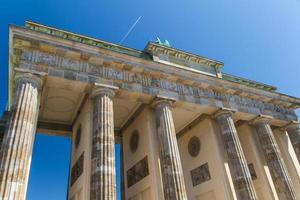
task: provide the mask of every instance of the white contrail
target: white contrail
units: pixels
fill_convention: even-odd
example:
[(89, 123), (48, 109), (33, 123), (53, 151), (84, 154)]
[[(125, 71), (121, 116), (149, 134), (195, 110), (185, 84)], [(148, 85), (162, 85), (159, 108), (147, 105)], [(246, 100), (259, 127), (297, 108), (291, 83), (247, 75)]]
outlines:
[(130, 28), (128, 31), (120, 41), (119, 44), (122, 44), (124, 41), (128, 36), (131, 32), (142, 17), (141, 15)]

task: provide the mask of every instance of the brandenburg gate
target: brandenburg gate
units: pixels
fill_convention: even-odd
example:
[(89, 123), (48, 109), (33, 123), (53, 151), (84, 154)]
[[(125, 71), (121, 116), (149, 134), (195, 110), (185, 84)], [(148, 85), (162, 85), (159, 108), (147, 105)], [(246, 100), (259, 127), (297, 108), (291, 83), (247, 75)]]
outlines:
[(276, 92), (275, 87), (227, 74), (222, 72), (223, 63), (171, 47), (168, 42), (149, 42), (142, 51), (83, 36), (32, 22), (26, 22), (24, 27), (10, 25), (9, 30), (9, 84), (8, 104), (1, 121), (0, 184), (0, 200), (25, 200), (33, 146), (36, 133), (69, 136), (72, 140), (72, 148), (68, 189), (68, 200), (116, 200), (116, 184), (115, 143), (121, 144), (121, 179), (122, 199), (129, 200), (289, 200), (300, 199), (300, 131), (295, 111), (300, 105), (300, 99)]

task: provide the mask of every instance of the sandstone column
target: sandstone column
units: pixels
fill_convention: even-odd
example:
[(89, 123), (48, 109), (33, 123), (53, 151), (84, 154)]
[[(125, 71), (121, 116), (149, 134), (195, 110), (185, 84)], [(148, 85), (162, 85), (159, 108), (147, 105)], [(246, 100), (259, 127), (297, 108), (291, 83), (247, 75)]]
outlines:
[(296, 155), (298, 159), (299, 164), (300, 162), (300, 124), (296, 122), (292, 122), (285, 128), (289, 136), (290, 140), (292, 144)]
[(112, 89), (108, 88), (96, 88), (91, 95), (94, 99), (93, 120), (92, 145), (91, 166), (91, 174), (90, 197), (91, 200), (116, 200), (116, 182), (115, 159), (115, 151), (114, 128), (113, 107), (113, 103), (112, 99), (115, 93)]
[(42, 80), (36, 76), (31, 74), (18, 74), (15, 78), (15, 90), (14, 103), (12, 107), (10, 121), (4, 137), (0, 155), (1, 162), (0, 171), (0, 200), (23, 200), (25, 199), (32, 153), (32, 149), (35, 136), (36, 126), (38, 114), (40, 92), (42, 84)]
[(253, 200), (257, 198), (248, 167), (242, 148), (240, 143), (234, 123), (232, 117), (232, 111), (223, 109), (214, 114), (219, 126), (225, 146), (224, 144), (228, 157), (228, 163), (230, 171), (234, 185), (237, 197), (240, 200)]
[(160, 151), (160, 156), (161, 170), (163, 182), (163, 187), (165, 200), (187, 200), (186, 189), (185, 189), (183, 173), (180, 158), (175, 130), (172, 114), (171, 107), (171, 101), (164, 99), (157, 99), (153, 105), (155, 109), (156, 115), (156, 122)]
[(267, 117), (259, 117), (252, 122), (256, 127), (257, 132), (260, 143), (268, 166), (278, 195), (279, 199), (288, 200), (295, 200), (296, 198), (295, 193), (284, 162), (280, 152), (279, 148), (275, 139), (271, 128), (268, 122), (271, 118), (266, 116)]

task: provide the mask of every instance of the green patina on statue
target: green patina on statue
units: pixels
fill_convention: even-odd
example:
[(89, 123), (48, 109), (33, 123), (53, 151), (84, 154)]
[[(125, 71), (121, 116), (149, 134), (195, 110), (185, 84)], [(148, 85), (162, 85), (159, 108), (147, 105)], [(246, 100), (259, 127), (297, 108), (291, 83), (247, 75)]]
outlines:
[(167, 47), (171, 47), (171, 46), (168, 40), (166, 40), (163, 42), (161, 41), (159, 37), (158, 36), (155, 42), (156, 43), (160, 45), (162, 45)]

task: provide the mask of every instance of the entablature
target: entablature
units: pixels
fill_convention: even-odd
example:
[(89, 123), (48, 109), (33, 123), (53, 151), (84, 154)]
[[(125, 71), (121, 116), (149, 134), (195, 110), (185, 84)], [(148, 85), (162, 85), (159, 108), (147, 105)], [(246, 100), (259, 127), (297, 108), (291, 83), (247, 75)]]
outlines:
[(267, 114), (279, 119), (286, 120), (295, 120), (296, 116), (293, 110), (300, 106), (300, 99), (248, 86), (195, 72), (196, 71), (177, 68), (161, 63), (155, 62), (151, 60), (143, 59), (122, 53), (59, 38), (29, 29), (12, 26), (10, 29), (10, 64), (11, 76), (15, 70), (27, 70), (33, 72), (44, 73), (45, 75), (58, 77), (70, 80), (75, 80), (93, 84), (99, 82), (109, 83), (129, 91), (146, 93), (152, 95), (156, 95), (160, 94), (167, 95), (180, 101), (185, 101), (198, 104), (203, 104), (218, 107), (231, 107), (242, 112), (248, 112), (256, 114)]

